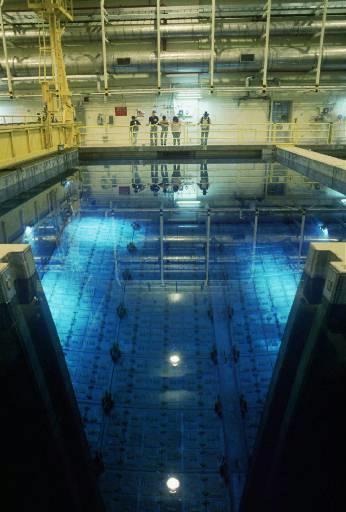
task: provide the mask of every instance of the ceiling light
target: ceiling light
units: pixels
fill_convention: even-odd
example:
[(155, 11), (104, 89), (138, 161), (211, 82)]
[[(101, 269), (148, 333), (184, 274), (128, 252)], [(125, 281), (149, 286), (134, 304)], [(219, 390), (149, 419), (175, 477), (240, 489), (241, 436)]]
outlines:
[(177, 478), (173, 477), (171, 477), (167, 480), (166, 484), (170, 493), (175, 494), (179, 488), (180, 486), (180, 482)]

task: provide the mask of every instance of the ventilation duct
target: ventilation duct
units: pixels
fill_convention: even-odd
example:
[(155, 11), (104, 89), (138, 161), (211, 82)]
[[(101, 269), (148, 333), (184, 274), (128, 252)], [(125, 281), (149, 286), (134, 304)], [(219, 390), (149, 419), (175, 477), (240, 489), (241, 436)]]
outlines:
[[(135, 40), (152, 38), (156, 37), (156, 28), (154, 23), (148, 24), (119, 24), (107, 25), (107, 40), (117, 40), (130, 39)], [(270, 32), (271, 36), (282, 35), (301, 36), (319, 34), (322, 25), (320, 20), (314, 21), (277, 21), (271, 23)], [(215, 30), (216, 36), (231, 37), (260, 37), (265, 31), (265, 22), (246, 22), (240, 23), (222, 22), (216, 24)], [(209, 35), (211, 30), (210, 23), (173, 23), (163, 24), (160, 29), (163, 38), (176, 37), (204, 37)], [(63, 42), (101, 41), (101, 27), (93, 25), (73, 23), (67, 26), (63, 36)], [(37, 29), (25, 29), (21, 28), (16, 31), (6, 30), (6, 39), (18, 45), (23, 41), (32, 40), (38, 40), (39, 34)], [(327, 34), (342, 33), (346, 32), (346, 20), (327, 20), (326, 27)]]
[[(295, 48), (278, 47), (270, 49), (269, 62), (269, 71), (288, 71), (297, 73), (309, 71), (313, 72), (317, 65), (318, 59), (318, 48), (308, 50)], [(111, 47), (108, 53), (108, 71), (110, 75), (114, 74), (155, 71), (157, 64), (156, 53), (151, 51), (133, 52), (115, 52)], [(233, 49), (220, 52), (215, 57), (215, 72), (257, 72), (261, 70), (263, 65), (263, 49), (255, 49), (251, 55), (247, 49)], [(164, 73), (184, 72), (208, 72), (210, 56), (210, 51), (198, 50), (199, 51), (173, 52), (161, 52), (161, 68)], [(66, 48), (64, 56), (68, 75), (103, 75), (102, 57), (96, 44), (93, 48), (89, 45), (88, 52), (83, 51), (83, 47)], [(38, 75), (39, 59), (39, 54), (32, 54), (32, 48), (29, 47), (25, 49), (17, 50), (15, 54), (9, 57), (11, 69), (14, 77)], [(346, 70), (346, 47), (324, 48), (322, 70), (335, 71)], [(5, 77), (5, 64), (4, 59), (0, 59), (0, 74)], [(251, 56), (251, 60), (248, 56), (243, 61), (244, 55)]]

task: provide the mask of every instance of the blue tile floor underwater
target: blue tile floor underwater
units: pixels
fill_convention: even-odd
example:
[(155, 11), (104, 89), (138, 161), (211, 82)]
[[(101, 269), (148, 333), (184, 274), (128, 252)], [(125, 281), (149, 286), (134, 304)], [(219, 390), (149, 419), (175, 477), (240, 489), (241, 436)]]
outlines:
[[(248, 464), (281, 338), (301, 273), (295, 254), (298, 249), (285, 239), (275, 243), (259, 243), (255, 260), (249, 261), (252, 245), (244, 242), (226, 247), (212, 246), (212, 257), (221, 254), (222, 266), (215, 265), (215, 279), (208, 288), (195, 281), (167, 282), (164, 287), (157, 281), (158, 269), (146, 275), (145, 257), (138, 271), (138, 279), (127, 281), (123, 279), (118, 263), (130, 242), (135, 241), (138, 254), (159, 254), (158, 247), (146, 244), (154, 229), (149, 221), (135, 230), (131, 220), (102, 217), (95, 215), (76, 217), (66, 226), (59, 246), (41, 272), (43, 285), (62, 345), (92, 452), (102, 454), (104, 469), (99, 481), (108, 512), (221, 512), (237, 510)], [(105, 391), (111, 391), (115, 405), (108, 416), (104, 413), (101, 402)], [(171, 475), (180, 479), (180, 487), (174, 495), (167, 492), (166, 481)], [(116, 341), (121, 349), (121, 360), (114, 364), (109, 350)], [(181, 364), (172, 367), (168, 358), (173, 354), (179, 354)], [(128, 313), (120, 319), (116, 310), (121, 302)], [(272, 224), (262, 228), (262, 234), (275, 230)], [(225, 228), (219, 225), (213, 234), (217, 238)], [(222, 409), (221, 419), (215, 406), (219, 399)]]

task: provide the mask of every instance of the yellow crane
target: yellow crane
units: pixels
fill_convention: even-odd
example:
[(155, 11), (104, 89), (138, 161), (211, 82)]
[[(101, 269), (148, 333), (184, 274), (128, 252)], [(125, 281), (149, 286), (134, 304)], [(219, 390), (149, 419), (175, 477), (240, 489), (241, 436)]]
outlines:
[[(28, 7), (37, 13), (41, 21), (39, 33), (40, 67), (39, 72), (44, 106), (43, 121), (47, 125), (46, 137), (51, 137), (51, 130), (48, 128), (54, 123), (60, 123), (74, 125), (75, 114), (73, 105), (71, 92), (68, 83), (62, 49), (62, 36), (64, 29), (64, 22), (73, 21), (73, 0), (28, 0)], [(71, 130), (71, 134), (74, 139), (76, 138), (76, 130)], [(46, 140), (49, 148), (51, 140)]]

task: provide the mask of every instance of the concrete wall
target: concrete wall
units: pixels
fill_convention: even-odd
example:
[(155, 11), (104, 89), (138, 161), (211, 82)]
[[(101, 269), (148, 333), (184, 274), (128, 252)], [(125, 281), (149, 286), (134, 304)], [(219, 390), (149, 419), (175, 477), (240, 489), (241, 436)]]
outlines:
[(61, 203), (65, 198), (66, 193), (64, 188), (60, 183), (49, 187), (28, 200), (21, 203), (16, 207), (4, 214), (0, 216), (0, 243), (8, 243), (16, 241), (24, 233), (26, 226), (31, 226), (35, 224), (41, 219), (45, 217), (52, 209), (52, 201), (55, 204)]
[[(31, 98), (23, 99), (24, 98), (11, 100), (7, 99), (0, 99), (0, 125), (11, 122), (15, 123), (18, 122), (25, 122), (23, 121), (31, 122), (36, 121), (37, 117), (37, 113), (42, 111), (42, 105), (41, 98), (29, 97)], [(13, 116), (12, 118), (6, 116)]]
[[(153, 109), (157, 111), (158, 116), (166, 115), (169, 119), (180, 111), (184, 112), (183, 122), (189, 124), (196, 124), (205, 110), (209, 111), (213, 125), (243, 125), (245, 138), (249, 126), (256, 124), (262, 125), (270, 120), (271, 101), (292, 101), (291, 122), (295, 121), (300, 124), (309, 123), (315, 124), (324, 109), (328, 109), (328, 113), (323, 115), (323, 122), (332, 122), (337, 121), (338, 116), (346, 116), (346, 101), (342, 98), (331, 96), (321, 96), (317, 98), (307, 94), (298, 96), (276, 95), (267, 100), (260, 99), (250, 100), (239, 99), (245, 94), (239, 92), (239, 97), (222, 96), (218, 93), (213, 95), (194, 91), (184, 93), (180, 92), (170, 95), (164, 94), (159, 96), (154, 94), (137, 96), (133, 95), (112, 96), (105, 102), (102, 96), (91, 96), (88, 103), (81, 102), (78, 108), (79, 116), (83, 123), (89, 126), (87, 143), (102, 142), (103, 131), (98, 122), (102, 119), (104, 123), (108, 123), (109, 116), (113, 116), (114, 126), (117, 130), (117, 136), (124, 144), (129, 142), (129, 123), (131, 115), (137, 115), (138, 110), (144, 112), (144, 117), (139, 119), (145, 126)], [(115, 106), (127, 106), (127, 116), (115, 116), (114, 110)], [(223, 126), (219, 126), (220, 131)]]
[(65, 151), (66, 152), (39, 160), (23, 166), (12, 171), (0, 173), (0, 203), (10, 199), (18, 194), (28, 190), (62, 173), (72, 167), (78, 165), (78, 150)]

